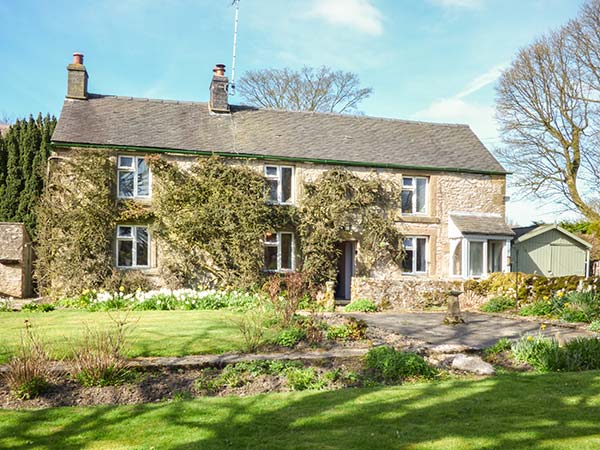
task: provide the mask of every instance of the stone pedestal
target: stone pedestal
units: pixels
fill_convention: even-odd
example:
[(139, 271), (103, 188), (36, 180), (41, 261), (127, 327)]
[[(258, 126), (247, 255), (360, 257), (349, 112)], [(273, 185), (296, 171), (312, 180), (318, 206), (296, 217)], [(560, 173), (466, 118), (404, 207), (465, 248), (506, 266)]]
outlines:
[(465, 322), (460, 309), (459, 296), (462, 292), (458, 291), (450, 291), (446, 293), (447, 297), (447, 312), (443, 322), (446, 324), (451, 324), (451, 325), (463, 323)]

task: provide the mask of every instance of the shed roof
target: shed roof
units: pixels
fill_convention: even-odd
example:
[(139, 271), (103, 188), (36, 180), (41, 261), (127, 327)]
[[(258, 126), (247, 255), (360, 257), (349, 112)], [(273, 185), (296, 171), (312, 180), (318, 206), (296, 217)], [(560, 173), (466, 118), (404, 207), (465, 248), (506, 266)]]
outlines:
[[(513, 243), (520, 243), (537, 236), (552, 230), (556, 230), (570, 238), (588, 249), (592, 249), (592, 244), (579, 237), (556, 224), (547, 224), (543, 225), (536, 225), (529, 227), (520, 227), (514, 228), (516, 234), (516, 238)], [(524, 230), (529, 229), (528, 232)], [(523, 230), (519, 232), (516, 230)]]
[(323, 113), (260, 109), (242, 106), (231, 106), (231, 113), (215, 114), (210, 112), (207, 103), (157, 100), (91, 94), (88, 100), (66, 99), (52, 139), (56, 145), (70, 145), (84, 144), (118, 148), (123, 147), (230, 155), (288, 159), (353, 165), (459, 171), (489, 174), (506, 174), (505, 170), (486, 148), (467, 125), (445, 124)]

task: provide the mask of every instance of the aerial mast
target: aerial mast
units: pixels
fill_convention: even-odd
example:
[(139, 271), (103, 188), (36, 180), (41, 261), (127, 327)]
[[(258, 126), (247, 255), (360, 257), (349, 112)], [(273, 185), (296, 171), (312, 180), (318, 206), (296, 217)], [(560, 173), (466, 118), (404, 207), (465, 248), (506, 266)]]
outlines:
[(237, 40), (238, 28), (239, 6), (239, 0), (233, 0), (232, 4), (235, 8), (234, 32), (233, 41), (232, 66), (231, 75), (231, 80), (229, 84), (229, 95), (235, 95), (235, 72), (236, 56)]

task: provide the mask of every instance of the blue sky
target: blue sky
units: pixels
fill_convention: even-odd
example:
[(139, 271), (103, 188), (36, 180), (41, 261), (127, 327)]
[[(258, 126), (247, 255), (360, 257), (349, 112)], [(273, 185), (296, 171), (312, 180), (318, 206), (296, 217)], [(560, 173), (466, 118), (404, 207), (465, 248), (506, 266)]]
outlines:
[[(499, 144), (494, 117), (494, 84), (500, 72), (511, 60), (517, 51), (541, 34), (559, 26), (575, 16), (583, 0), (240, 0), (240, 18), (237, 72), (264, 67), (328, 66), (357, 73), (364, 85), (373, 87), (375, 93), (360, 107), (367, 115), (470, 124), (490, 150)], [(74, 51), (84, 52), (91, 92), (131, 96), (206, 101), (213, 64), (222, 62), (230, 66), (234, 10), (230, 0), (148, 0), (62, 1), (0, 0), (0, 62), (0, 116), (21, 117), (38, 111), (59, 114), (66, 89), (66, 67)], [(511, 220), (524, 224), (534, 219), (552, 221), (559, 217), (560, 209), (537, 200), (518, 201), (512, 191), (508, 214)]]

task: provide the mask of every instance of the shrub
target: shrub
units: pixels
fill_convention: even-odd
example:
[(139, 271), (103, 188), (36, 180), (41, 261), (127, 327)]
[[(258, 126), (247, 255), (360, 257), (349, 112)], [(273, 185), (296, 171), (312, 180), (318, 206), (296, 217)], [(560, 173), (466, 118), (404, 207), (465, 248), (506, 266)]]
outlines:
[(370, 350), (365, 356), (365, 367), (372, 372), (375, 378), (388, 382), (396, 382), (404, 379), (417, 378), (431, 378), (435, 376), (437, 372), (423, 357), (415, 353), (398, 351), (391, 347), (385, 346), (381, 346)]
[(9, 312), (14, 310), (13, 301), (12, 303), (12, 298), (1, 298), (0, 296), (0, 312)]
[[(570, 311), (574, 312), (573, 319), (568, 321), (591, 322), (596, 319), (600, 319), (600, 294), (592, 291), (582, 292), (574, 291), (566, 295), (566, 300), (565, 305), (568, 306)], [(564, 321), (569, 319), (563, 318)]]
[(499, 296), (492, 298), (480, 307), (482, 311), (490, 313), (501, 312), (514, 308), (516, 305), (514, 298), (510, 298), (503, 296)]
[(377, 306), (372, 300), (368, 299), (358, 299), (354, 301), (345, 306), (344, 310), (348, 312), (377, 312)]
[(527, 362), (541, 372), (552, 371), (572, 371), (593, 370), (600, 369), (600, 341), (593, 337), (580, 337), (570, 340), (561, 348), (555, 340), (539, 336), (535, 337), (527, 336), (518, 341), (513, 347), (513, 352), (516, 359)]
[(233, 323), (237, 326), (241, 333), (244, 342), (241, 350), (247, 352), (255, 352), (260, 346), (264, 344), (264, 338), (266, 330), (265, 322), (269, 319), (266, 308), (263, 306), (248, 310), (244, 315), (237, 319), (232, 319)]
[(489, 347), (485, 350), (485, 354), (489, 356), (498, 354), (502, 352), (507, 351), (511, 349), (512, 345), (511, 341), (507, 338), (504, 337), (499, 340), (493, 345)]
[(524, 316), (550, 316), (555, 311), (555, 307), (551, 300), (538, 300), (522, 307), (519, 312), (519, 315)]
[(51, 304), (47, 303), (36, 303), (32, 302), (22, 306), (22, 310), (24, 311), (37, 312), (49, 312), (54, 310), (55, 306)]
[(302, 340), (306, 338), (306, 334), (304, 330), (296, 327), (292, 327), (283, 330), (278, 334), (274, 340), (275, 344), (286, 347), (293, 347), (297, 344)]
[(358, 340), (366, 338), (366, 333), (368, 326), (366, 322), (362, 320), (358, 320), (351, 317), (346, 319), (346, 323), (341, 325), (335, 325), (328, 328), (326, 334), (327, 339), (334, 340)]
[(267, 294), (276, 315), (283, 327), (289, 327), (293, 319), (294, 315), (298, 309), (301, 301), (303, 300), (306, 287), (304, 276), (301, 272), (295, 272), (293, 273), (288, 273), (283, 277), (276, 275), (271, 276), (264, 285), (264, 289)]
[(23, 400), (31, 399), (38, 396), (45, 391), (48, 386), (51, 373), (51, 363), (46, 345), (34, 331), (29, 321), (25, 321), (25, 328), (21, 333), (21, 338), (20, 345), (15, 356), (12, 357), (6, 366), (6, 370), (3, 375), (3, 379), (13, 396)]
[(286, 370), (285, 372), (287, 384), (291, 389), (299, 391), (310, 389), (321, 389), (325, 386), (325, 382), (318, 377), (318, 375), (314, 369), (309, 367), (310, 368), (291, 368)]
[(73, 358), (70, 362), (70, 375), (84, 386), (104, 386), (121, 384), (127, 381), (131, 375), (125, 355), (128, 336), (130, 329), (127, 318), (121, 320), (113, 318), (114, 326), (108, 329), (94, 329), (86, 327), (84, 335), (80, 342), (72, 343)]

